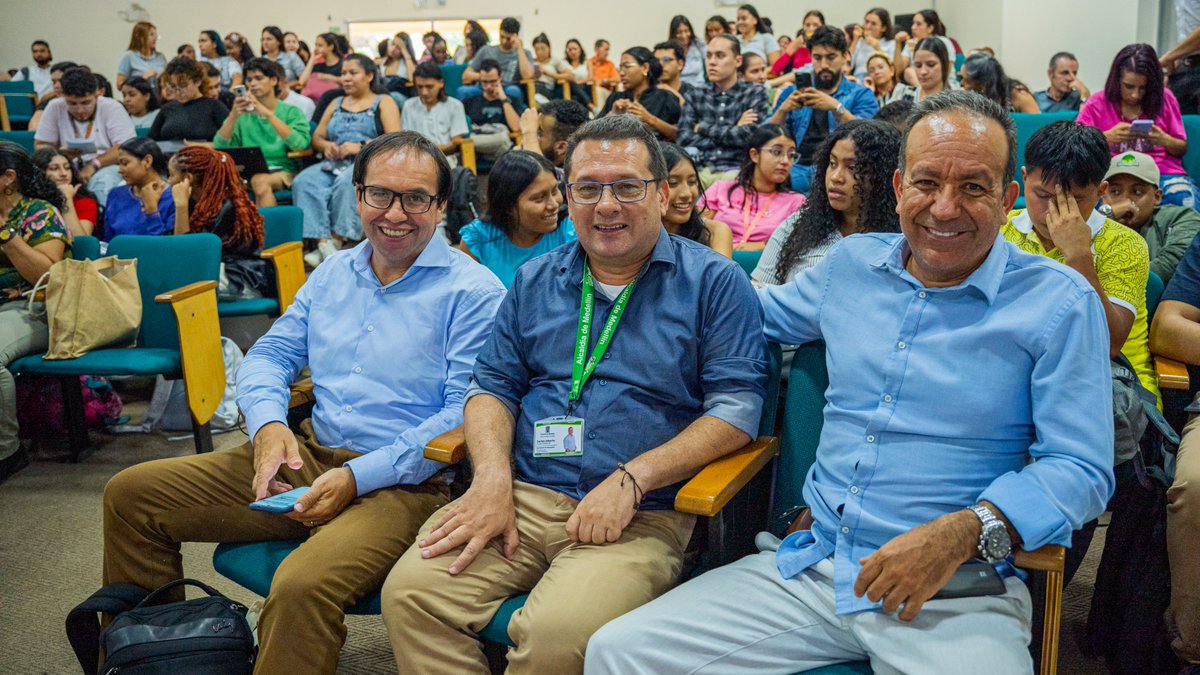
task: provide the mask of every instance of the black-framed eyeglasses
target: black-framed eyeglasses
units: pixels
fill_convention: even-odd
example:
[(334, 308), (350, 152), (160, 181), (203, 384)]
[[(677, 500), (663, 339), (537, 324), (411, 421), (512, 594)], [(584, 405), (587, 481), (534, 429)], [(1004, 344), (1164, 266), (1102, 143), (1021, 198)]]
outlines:
[(359, 190), (362, 201), (371, 207), (382, 210), (389, 210), (394, 202), (398, 199), (404, 212), (410, 215), (418, 215), (428, 212), (436, 198), (423, 192), (396, 192), (384, 187), (367, 185), (360, 185)]
[(623, 203), (638, 203), (646, 197), (649, 185), (659, 180), (658, 179), (625, 179), (607, 183), (584, 181), (566, 183), (569, 196), (576, 204), (589, 205), (598, 203), (602, 197), (605, 187), (609, 188), (617, 201)]

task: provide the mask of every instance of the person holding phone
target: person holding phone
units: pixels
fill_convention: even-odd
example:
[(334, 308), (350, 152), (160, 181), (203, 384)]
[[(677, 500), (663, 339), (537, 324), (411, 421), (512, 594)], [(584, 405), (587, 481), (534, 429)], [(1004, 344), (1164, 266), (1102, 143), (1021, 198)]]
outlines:
[(1200, 206), (1200, 191), (1186, 173), (1181, 160), (1187, 149), (1188, 143), (1179, 105), (1173, 92), (1165, 86), (1163, 72), (1154, 48), (1146, 44), (1131, 44), (1122, 49), (1114, 59), (1102, 94), (1093, 95), (1084, 103), (1076, 122), (1100, 128), (1108, 141), (1111, 153), (1117, 155), (1131, 151), (1142, 152), (1153, 158), (1160, 172), (1159, 186), (1163, 192), (1163, 204), (1195, 207)]
[(839, 125), (856, 118), (870, 118), (879, 110), (875, 95), (869, 88), (846, 78), (843, 74), (850, 55), (845, 33), (839, 29), (823, 26), (815, 30), (807, 42), (812, 58), (811, 69), (796, 74), (796, 84), (785, 88), (780, 94), (777, 105), (769, 121), (786, 127), (797, 142), (797, 157), (791, 172), (791, 188), (799, 192), (808, 193), (814, 172), (814, 158), (818, 149), (829, 133)]

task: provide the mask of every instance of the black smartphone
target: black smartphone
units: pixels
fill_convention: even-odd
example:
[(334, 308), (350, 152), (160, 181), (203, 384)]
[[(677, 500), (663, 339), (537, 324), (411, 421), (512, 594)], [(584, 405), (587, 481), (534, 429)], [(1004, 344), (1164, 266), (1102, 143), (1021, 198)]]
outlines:
[(797, 90), (813, 87), (813, 77), (811, 72), (803, 72), (796, 75), (796, 85)]
[(947, 584), (933, 596), (933, 599), (946, 599), (983, 596), (1002, 595), (1006, 590), (1005, 584), (992, 565), (982, 560), (972, 560), (961, 565)]

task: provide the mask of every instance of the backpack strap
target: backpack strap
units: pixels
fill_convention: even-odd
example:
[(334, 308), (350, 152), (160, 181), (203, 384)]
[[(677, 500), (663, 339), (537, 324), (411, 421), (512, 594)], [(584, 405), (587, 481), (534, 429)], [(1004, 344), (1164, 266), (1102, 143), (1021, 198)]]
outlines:
[(97, 613), (106, 613), (114, 616), (135, 607), (149, 595), (149, 591), (133, 584), (110, 584), (100, 589), (70, 612), (66, 620), (66, 634), (85, 675), (94, 675), (99, 667), (99, 640), (101, 631)]

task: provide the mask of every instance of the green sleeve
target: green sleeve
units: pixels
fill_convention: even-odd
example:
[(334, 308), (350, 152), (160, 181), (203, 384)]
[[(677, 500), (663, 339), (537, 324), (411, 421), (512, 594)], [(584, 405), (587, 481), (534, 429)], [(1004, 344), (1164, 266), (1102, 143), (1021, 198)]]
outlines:
[(282, 104), (277, 108), (277, 112), (282, 111), (281, 119), (292, 129), (291, 133), (284, 139), (284, 143), (289, 151), (298, 151), (309, 148), (311, 141), (311, 128), (309, 122), (298, 108), (289, 104)]
[(213, 140), (213, 146), (217, 149), (222, 149), (232, 147), (242, 147), (241, 134), (242, 126), (240, 117), (236, 122), (229, 141), (225, 141), (220, 135), (220, 130), (215, 134)]
[(1178, 211), (1169, 224), (1169, 231), (1165, 243), (1155, 254), (1151, 262), (1150, 269), (1158, 275), (1165, 284), (1169, 281), (1188, 247), (1200, 231), (1200, 214), (1193, 209), (1186, 207), (1178, 207)]

